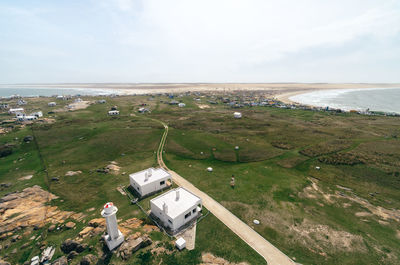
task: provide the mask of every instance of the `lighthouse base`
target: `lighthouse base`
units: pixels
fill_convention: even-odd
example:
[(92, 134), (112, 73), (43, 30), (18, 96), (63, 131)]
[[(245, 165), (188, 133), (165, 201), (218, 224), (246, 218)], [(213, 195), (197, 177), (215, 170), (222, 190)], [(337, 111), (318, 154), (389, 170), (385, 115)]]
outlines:
[(111, 239), (109, 235), (106, 235), (105, 238), (104, 238), (108, 248), (109, 248), (110, 251), (114, 249), (120, 245), (124, 240), (124, 236), (118, 229), (119, 235), (116, 239)]

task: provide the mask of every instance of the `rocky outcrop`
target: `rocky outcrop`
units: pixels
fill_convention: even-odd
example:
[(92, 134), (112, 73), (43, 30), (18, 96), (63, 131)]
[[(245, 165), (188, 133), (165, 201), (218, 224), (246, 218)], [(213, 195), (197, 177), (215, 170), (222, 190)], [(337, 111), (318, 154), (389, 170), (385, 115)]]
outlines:
[(146, 235), (145, 235), (141, 237), (137, 237), (137, 234), (134, 234), (125, 239), (124, 243), (119, 247), (118, 256), (125, 260), (129, 259), (133, 253), (140, 249), (145, 247), (151, 245), (152, 243), (151, 239)]
[(87, 247), (87, 245), (85, 244), (80, 244), (80, 243), (76, 241), (71, 239), (67, 239), (61, 244), (60, 249), (66, 254), (71, 253), (69, 252), (75, 251), (79, 253), (83, 252)]
[(80, 265), (93, 265), (97, 263), (98, 258), (95, 256), (91, 254), (87, 254), (89, 255), (84, 256), (80, 262)]
[(59, 223), (63, 223), (65, 219), (70, 218), (79, 217), (72, 212), (62, 211), (55, 206), (48, 205), (48, 202), (58, 197), (44, 190), (40, 186), (34, 185), (36, 186), (26, 188), (22, 191), (9, 194), (0, 199), (0, 235), (18, 229), (28, 227), (34, 227), (39, 228), (49, 223), (54, 224)]
[(68, 265), (68, 261), (66, 257), (64, 256), (61, 257), (51, 263), (51, 265)]

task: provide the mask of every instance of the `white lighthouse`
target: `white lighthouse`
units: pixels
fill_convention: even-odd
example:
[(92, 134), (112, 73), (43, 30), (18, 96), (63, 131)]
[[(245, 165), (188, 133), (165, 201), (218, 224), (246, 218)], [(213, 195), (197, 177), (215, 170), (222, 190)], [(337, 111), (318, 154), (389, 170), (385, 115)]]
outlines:
[(110, 251), (111, 250), (112, 250), (121, 244), (124, 240), (124, 235), (119, 231), (117, 223), (116, 212), (118, 211), (117, 207), (114, 206), (112, 202), (109, 202), (104, 205), (104, 209), (102, 210), (101, 214), (106, 220), (107, 231), (107, 235), (105, 237), (105, 241)]

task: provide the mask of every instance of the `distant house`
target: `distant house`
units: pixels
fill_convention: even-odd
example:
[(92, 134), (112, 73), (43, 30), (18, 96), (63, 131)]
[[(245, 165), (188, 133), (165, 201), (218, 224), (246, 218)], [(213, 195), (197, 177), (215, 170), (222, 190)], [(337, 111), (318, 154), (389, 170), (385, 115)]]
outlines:
[(174, 233), (178, 232), (182, 227), (194, 220), (197, 219), (202, 208), (202, 201), (199, 197), (195, 195), (180, 186), (179, 188), (169, 191), (157, 197), (150, 200), (151, 214), (152, 215), (159, 219), (163, 226)]
[(149, 109), (145, 108), (139, 108), (138, 111), (140, 113), (146, 113), (150, 111)]
[(8, 109), (9, 107), (10, 106), (6, 103), (0, 103), (0, 109)]
[(64, 96), (60, 95), (59, 94), (56, 98), (56, 99), (60, 99), (63, 100), (64, 98)]
[(239, 112), (234, 112), (234, 118), (238, 118), (236, 119), (242, 118), (242, 114)]
[(143, 170), (139, 172), (133, 173), (129, 175), (130, 185), (135, 192), (136, 192), (142, 197), (150, 195), (155, 193), (163, 189), (172, 185), (172, 180), (171, 176), (168, 172), (161, 168), (153, 169), (155, 168), (148, 168), (150, 169)]
[(109, 112), (108, 110), (108, 115), (112, 115), (111, 116), (115, 115), (119, 115), (119, 111), (117, 110), (110, 110)]
[(106, 100), (102, 99), (100, 100), (98, 100), (97, 103), (102, 104), (106, 103)]
[(37, 118), (37, 117), (33, 115), (28, 115), (24, 117), (24, 120), (30, 121), (38, 119)]
[(21, 99), (19, 99), (17, 103), (17, 105), (26, 105), (27, 103), (25, 100)]
[(56, 102), (49, 102), (48, 105), (49, 107), (53, 107), (57, 105)]
[(43, 117), (43, 115), (42, 111), (38, 111), (36, 112), (35, 112), (30, 115), (35, 116), (38, 118)]
[(9, 109), (8, 113), (11, 114), (23, 113), (24, 111), (24, 109), (22, 108), (13, 108)]
[(181, 108), (186, 106), (186, 104), (184, 103), (179, 103), (178, 106), (181, 107)]

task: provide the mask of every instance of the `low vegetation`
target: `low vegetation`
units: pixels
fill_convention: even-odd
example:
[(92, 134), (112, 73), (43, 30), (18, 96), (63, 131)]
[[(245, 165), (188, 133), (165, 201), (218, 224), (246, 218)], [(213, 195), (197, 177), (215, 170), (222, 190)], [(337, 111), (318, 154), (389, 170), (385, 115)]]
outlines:
[[(27, 108), (43, 110), (46, 118), (55, 122), (36, 122), (30, 126), (5, 122), (8, 131), (0, 136), (0, 151), (7, 150), (0, 160), (0, 197), (36, 185), (58, 197), (48, 202), (48, 206), (57, 207), (58, 211), (82, 213), (82, 219), (69, 218), (56, 226), (62, 227), (68, 221), (76, 223), (75, 228), (48, 231), (50, 224), (16, 231), (2, 239), (0, 254), (13, 264), (21, 264), (38, 254), (43, 244), (57, 246), (55, 257), (64, 256), (59, 247), (67, 238), (76, 238), (92, 219), (100, 217), (99, 212), (104, 202), (113, 201), (119, 208), (118, 217), (122, 222), (134, 218), (151, 223), (142, 212), (116, 189), (121, 185), (128, 185), (128, 174), (152, 166), (157, 166), (155, 154), (163, 129), (157, 119), (168, 124), (170, 128), (163, 157), (167, 165), (218, 201), (290, 257), (303, 264), (395, 264), (400, 262), (399, 240), (400, 204), (400, 143), (398, 138), (400, 121), (398, 117), (373, 117), (353, 114), (281, 109), (269, 107), (245, 107), (239, 110), (244, 116), (240, 119), (233, 119), (234, 110), (223, 104), (209, 104), (207, 95), (194, 102), (193, 96), (183, 96), (176, 99), (187, 104), (184, 108), (165, 104), (169, 99), (164, 96), (109, 97), (106, 104), (93, 104), (84, 110), (54, 112), (46, 103), (55, 99), (44, 98), (28, 99)], [(147, 233), (155, 244), (136, 252), (129, 261), (133, 264), (199, 264), (205, 252), (232, 262), (247, 262), (251, 264), (263, 264), (264, 260), (211, 214), (197, 224), (196, 250), (177, 252), (171, 244), (171, 239), (157, 230)], [(83, 256), (91, 253), (103, 258), (99, 233), (83, 241), (93, 246), (92, 250), (86, 250), (71, 261), (75, 265)], [(120, 264), (124, 262), (114, 254), (101, 259), (104, 264)], [(122, 114), (116, 117), (107, 117), (107, 112), (114, 104)], [(152, 113), (140, 114), (136, 111), (143, 103)], [(117, 171), (105, 171), (110, 164), (119, 166)], [(2, 113), (0, 120), (9, 120), (9, 114)], [(167, 251), (154, 254), (154, 246)], [(21, 239), (11, 242), (11, 236), (20, 235)], [(23, 141), (27, 135), (33, 136), (34, 141)], [(234, 190), (230, 185), (232, 174), (235, 178)], [(94, 102), (97, 98), (88, 97), (83, 99)], [(254, 219), (260, 220), (259, 226), (253, 223)], [(148, 208), (148, 199), (141, 203)], [(208, 172), (206, 167), (212, 167), (214, 172)], [(146, 233), (139, 228), (133, 232)], [(59, 101), (60, 107), (68, 102)], [(21, 247), (29, 241), (29, 246)]]

